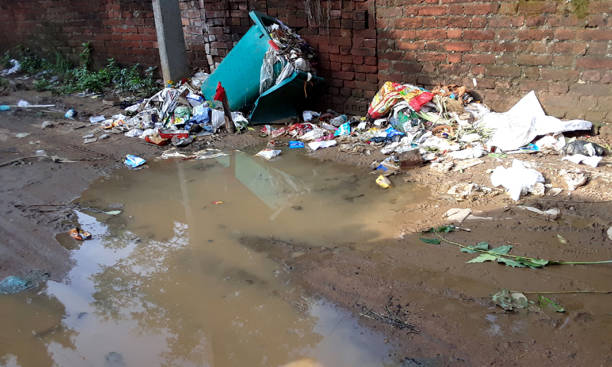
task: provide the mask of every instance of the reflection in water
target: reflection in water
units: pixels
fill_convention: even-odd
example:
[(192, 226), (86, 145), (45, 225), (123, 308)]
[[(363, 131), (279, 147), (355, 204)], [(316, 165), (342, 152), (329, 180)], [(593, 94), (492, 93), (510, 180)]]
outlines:
[[(44, 290), (0, 298), (3, 326), (0, 332), (0, 364), (28, 366), (105, 366), (278, 366), (305, 357), (313, 358), (326, 366), (376, 366), (391, 365), (386, 356), (389, 350), (380, 337), (360, 329), (354, 318), (324, 302), (305, 299), (288, 280), (285, 271), (266, 256), (241, 245), (239, 240), (243, 235), (280, 237), (312, 244), (363, 242), (380, 237), (385, 228), (379, 219), (401, 203), (390, 204), (384, 192), (376, 191), (371, 180), (360, 180), (352, 170), (331, 165), (321, 166), (310, 160), (290, 155), (276, 162), (262, 162), (239, 152), (216, 160), (188, 162), (162, 162), (142, 171), (122, 171), (112, 178), (99, 181), (80, 199), (85, 206), (107, 208), (120, 203), (124, 212), (118, 216), (78, 214), (80, 225), (95, 236), (72, 252), (76, 264), (64, 283), (49, 282)], [(414, 197), (407, 191), (400, 196), (408, 200)]]

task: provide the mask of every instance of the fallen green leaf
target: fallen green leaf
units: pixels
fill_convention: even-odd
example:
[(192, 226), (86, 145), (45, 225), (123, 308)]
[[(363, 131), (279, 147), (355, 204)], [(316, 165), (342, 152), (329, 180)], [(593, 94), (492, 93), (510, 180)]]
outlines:
[(512, 248), (512, 246), (510, 245), (503, 245), (496, 248), (494, 248), (488, 251), (489, 253), (494, 254), (501, 255), (505, 255), (509, 253)]
[(539, 298), (540, 307), (543, 308), (546, 306), (549, 306), (557, 312), (561, 313), (565, 312), (565, 309), (559, 304), (549, 298), (540, 295)]
[(440, 245), (441, 243), (442, 242), (438, 239), (432, 238), (420, 238), (421, 241), (428, 244), (436, 245)]
[(479, 252), (486, 251), (489, 249), (489, 244), (486, 242), (480, 242), (473, 246), (468, 246), (461, 249), (461, 252), (467, 253), (471, 253), (471, 254)]
[(488, 253), (484, 253), (475, 258), (468, 261), (467, 263), (481, 263), (489, 261), (496, 261), (498, 258), (498, 256), (489, 254)]
[(424, 233), (448, 233), (452, 232), (456, 230), (456, 227), (452, 225), (447, 225), (449, 226), (432, 227), (425, 231), (422, 232)]
[(522, 268), (527, 267), (534, 269), (543, 267), (549, 265), (589, 265), (612, 264), (612, 260), (590, 261), (568, 261), (550, 260), (513, 255), (509, 254), (512, 247), (511, 245), (505, 245), (490, 249), (488, 243), (484, 242), (480, 242), (474, 246), (467, 246), (457, 242), (447, 239), (440, 235), (437, 235), (438, 239), (421, 238), (422, 242), (439, 245), (441, 241), (461, 248), (461, 252), (473, 254), (480, 253), (480, 255), (468, 261), (467, 263), (481, 263), (489, 261), (496, 261), (507, 266)]
[(498, 262), (514, 268), (522, 268), (526, 267), (523, 263), (511, 258), (499, 257), (497, 259)]

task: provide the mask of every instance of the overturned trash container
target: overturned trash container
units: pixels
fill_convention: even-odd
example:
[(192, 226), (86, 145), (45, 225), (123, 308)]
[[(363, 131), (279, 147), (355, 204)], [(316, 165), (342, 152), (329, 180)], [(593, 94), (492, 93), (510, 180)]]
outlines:
[(202, 92), (207, 101), (214, 97), (219, 81), (226, 91), (229, 107), (232, 111), (243, 110), (253, 107), (250, 116), (251, 123), (266, 123), (299, 115), (312, 89), (324, 79), (312, 74), (310, 62), (315, 56), (314, 50), (294, 32), (277, 19), (252, 10), (249, 14), (254, 24), (227, 55), (216, 69), (202, 85)]

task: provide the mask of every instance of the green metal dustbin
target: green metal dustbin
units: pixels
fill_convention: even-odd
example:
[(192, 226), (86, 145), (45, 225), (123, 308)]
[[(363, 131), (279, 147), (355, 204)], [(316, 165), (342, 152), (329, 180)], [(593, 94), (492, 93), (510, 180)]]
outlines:
[[(252, 11), (248, 14), (255, 23), (227, 55), (216, 69), (203, 84), (201, 88), (205, 99), (210, 100), (214, 97), (218, 83), (221, 82), (226, 92), (229, 106), (232, 111), (243, 110), (254, 105), (250, 117), (252, 123), (267, 123), (297, 115), (306, 98), (306, 81), (308, 74), (298, 71), (277, 85), (273, 86), (260, 96), (260, 77), (261, 69), (265, 55), (269, 48), (271, 39), (266, 27), (280, 22), (274, 18), (258, 12)], [(322, 78), (313, 75), (308, 86), (322, 82)]]
[(269, 48), (270, 37), (265, 25), (270, 25), (277, 22), (275, 18), (266, 15), (252, 10), (249, 15), (255, 23), (226, 56), (215, 70), (202, 85), (202, 93), (207, 100), (212, 100), (215, 94), (218, 82), (221, 82), (226, 92), (230, 109), (234, 111), (240, 110), (254, 102), (259, 95), (260, 72), (264, 57)]

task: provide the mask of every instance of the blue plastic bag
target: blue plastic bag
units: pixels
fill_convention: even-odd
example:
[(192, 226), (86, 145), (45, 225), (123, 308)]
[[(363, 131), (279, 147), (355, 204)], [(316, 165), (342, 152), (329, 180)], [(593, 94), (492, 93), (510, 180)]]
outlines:
[(343, 124), (335, 131), (334, 136), (341, 136), (350, 135), (351, 130), (349, 121)]
[(289, 141), (289, 148), (292, 149), (304, 148), (304, 143), (300, 141)]
[(46, 281), (49, 277), (49, 274), (38, 270), (34, 270), (29, 273), (23, 278), (15, 276), (8, 276), (0, 281), (0, 295), (6, 295), (15, 294), (38, 286), (42, 282)]
[(125, 162), (124, 160), (125, 165), (131, 168), (136, 168), (146, 163), (146, 160), (140, 157), (134, 155), (128, 154), (126, 157)]

